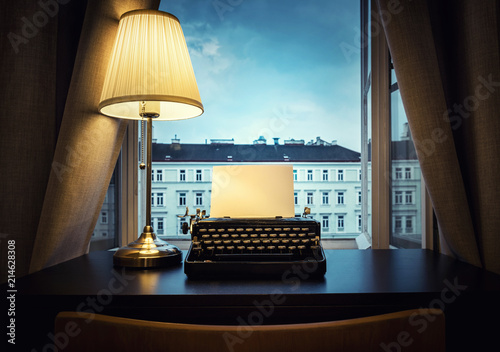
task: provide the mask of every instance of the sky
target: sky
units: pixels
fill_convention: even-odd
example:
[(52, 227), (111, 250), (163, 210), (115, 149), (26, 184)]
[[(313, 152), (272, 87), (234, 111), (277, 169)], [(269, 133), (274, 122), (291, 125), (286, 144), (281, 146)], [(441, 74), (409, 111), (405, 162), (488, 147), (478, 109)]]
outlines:
[(306, 142), (320, 137), (328, 142), (335, 140), (342, 146), (356, 151), (360, 151), (360, 96), (359, 1), (345, 0), (317, 0), (313, 1), (293, 0), (172, 0), (160, 2), (160, 10), (172, 13), (179, 18), (186, 40), (205, 112), (199, 117), (188, 120), (155, 122), (153, 133), (159, 143), (170, 143), (175, 136), (183, 143), (210, 143), (210, 139), (234, 139), (235, 144), (249, 144), (262, 135), (271, 144), (276, 136), (282, 145), (285, 139), (302, 139)]

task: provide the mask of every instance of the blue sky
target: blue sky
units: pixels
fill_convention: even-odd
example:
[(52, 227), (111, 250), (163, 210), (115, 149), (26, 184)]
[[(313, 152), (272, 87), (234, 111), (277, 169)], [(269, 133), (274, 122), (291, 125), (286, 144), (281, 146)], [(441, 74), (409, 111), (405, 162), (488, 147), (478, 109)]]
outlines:
[(353, 50), (346, 53), (345, 48), (359, 48), (359, 1), (347, 0), (317, 0), (313, 1), (293, 0), (172, 0), (161, 2), (160, 10), (170, 12), (179, 18), (188, 46), (205, 112), (202, 116), (189, 120), (154, 123), (154, 136), (159, 142), (168, 143), (176, 135), (184, 143), (204, 143), (214, 138), (234, 138), (237, 144), (251, 143), (262, 134), (272, 144), (272, 137), (280, 137), (280, 143), (289, 138), (311, 140), (318, 136), (327, 141), (337, 140), (340, 145), (360, 151), (360, 72), (359, 53)]

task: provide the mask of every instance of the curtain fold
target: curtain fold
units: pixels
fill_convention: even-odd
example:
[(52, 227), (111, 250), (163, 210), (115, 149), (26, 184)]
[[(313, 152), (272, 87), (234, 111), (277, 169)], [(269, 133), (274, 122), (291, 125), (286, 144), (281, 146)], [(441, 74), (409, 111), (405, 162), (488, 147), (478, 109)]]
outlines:
[(109, 1), (89, 0), (81, 33), (76, 57), (54, 156), (34, 244), (30, 267), (30, 273), (85, 254), (105, 196), (121, 146), (127, 123), (126, 121), (110, 118), (99, 114), (97, 110), (105, 74), (120, 17), (124, 12), (141, 8), (158, 9), (159, 0), (117, 0)]
[[(0, 230), (1, 268), (7, 268), (7, 245), (9, 241), (15, 242), (16, 256), (16, 277), (27, 275), (39, 219), (50, 171), (50, 167), (55, 147), (56, 122), (54, 116), (56, 97), (55, 81), (56, 77), (56, 55), (58, 22), (56, 17), (47, 19), (41, 28), (34, 25), (33, 18), (40, 8), (36, 1), (22, 0), (3, 2), (0, 17), (0, 65), (2, 72), (0, 79), (0, 150), (2, 154), (0, 166)], [(2, 270), (0, 282), (6, 282), (7, 270)]]
[(424, 178), (434, 207), (439, 228), (442, 251), (475, 265), (500, 274), (500, 202), (499, 171), (500, 140), (497, 135), (500, 130), (500, 97), (499, 2), (492, 0), (485, 0), (480, 4), (471, 0), (443, 1), (416, 0), (399, 2), (399, 7), (395, 7), (393, 1), (377, 0), (378, 10), (385, 14), (383, 24), (402, 98)]

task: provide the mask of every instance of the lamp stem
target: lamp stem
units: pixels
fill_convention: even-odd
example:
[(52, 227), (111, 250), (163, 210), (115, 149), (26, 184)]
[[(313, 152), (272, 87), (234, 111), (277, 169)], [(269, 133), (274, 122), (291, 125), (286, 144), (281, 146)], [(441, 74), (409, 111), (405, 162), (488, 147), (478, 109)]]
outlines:
[(152, 119), (149, 115), (147, 118), (147, 126), (146, 130), (147, 134), (147, 158), (146, 163), (147, 167), (146, 178), (147, 176), (146, 189), (146, 226), (151, 226), (151, 213), (152, 191), (152, 185), (151, 187), (152, 179)]

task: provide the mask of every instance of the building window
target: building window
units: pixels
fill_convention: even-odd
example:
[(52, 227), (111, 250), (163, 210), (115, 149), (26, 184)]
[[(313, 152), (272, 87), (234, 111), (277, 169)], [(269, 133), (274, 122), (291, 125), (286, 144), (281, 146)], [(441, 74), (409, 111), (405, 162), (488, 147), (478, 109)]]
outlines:
[(407, 218), (406, 216), (405, 227), (405, 233), (412, 233), (413, 231), (413, 221), (412, 217), (408, 216)]
[(155, 196), (155, 193), (151, 193), (151, 205), (153, 208), (155, 204), (154, 200)]
[(337, 173), (337, 181), (343, 181), (344, 179), (344, 174), (343, 170), (338, 170)]
[(394, 229), (395, 233), (401, 233), (402, 231), (402, 217), (400, 216), (396, 216), (394, 222)]
[(294, 192), (294, 205), (298, 205), (298, 193), (296, 192)]
[(307, 181), (313, 181), (313, 170), (307, 170)]
[(162, 182), (163, 180), (163, 174), (162, 170), (156, 170), (156, 181), (158, 182)]
[(344, 229), (344, 215), (338, 215), (337, 218), (337, 230), (339, 231), (343, 231)]
[(357, 193), (357, 204), (361, 204), (362, 202), (362, 193), (363, 192), (359, 191)]
[(343, 190), (342, 192), (338, 191), (340, 192), (337, 192), (337, 204), (344, 204), (344, 194)]
[(408, 204), (413, 204), (413, 202), (412, 191), (406, 191), (405, 194), (405, 203)]
[(102, 232), (102, 235), (103, 237), (107, 237), (108, 233), (106, 232)]
[(186, 180), (186, 170), (182, 169), (184, 170), (179, 170), (179, 181), (181, 182), (185, 182)]
[(108, 217), (107, 212), (101, 212), (101, 223), (104, 224), (108, 224)]
[(362, 227), (362, 217), (361, 215), (357, 215), (357, 219), (358, 231), (361, 231)]
[(297, 170), (293, 170), (293, 180), (296, 181), (298, 180)]
[(401, 191), (395, 191), (395, 199), (394, 203), (397, 204), (402, 204), (403, 202), (403, 192)]
[(163, 200), (163, 193), (159, 193), (155, 194), (157, 195), (156, 199), (157, 201), (156, 205), (158, 206), (162, 206), (164, 205)]
[(324, 181), (328, 181), (328, 170), (323, 170), (322, 175), (322, 180)]
[(203, 193), (201, 192), (196, 192), (195, 195), (195, 205), (198, 206), (202, 206), (203, 204)]
[(314, 204), (313, 199), (313, 192), (307, 192), (307, 202), (306, 200), (307, 205), (311, 205)]
[(322, 192), (322, 204), (324, 205), (328, 205), (329, 203), (329, 192)]
[(178, 197), (179, 202), (178, 200), (179, 207), (180, 206), (186, 206), (186, 193), (184, 192), (179, 192)]
[(329, 216), (327, 215), (323, 215), (322, 218), (322, 230), (327, 231), (329, 228)]
[(395, 179), (400, 179), (404, 178), (402, 176), (402, 168), (398, 167), (400, 168), (395, 168)]
[(184, 235), (182, 231), (183, 226), (184, 222), (185, 224), (186, 222), (184, 217), (180, 217), (179, 219), (178, 217), (177, 227), (178, 225), (177, 232), (180, 235)]
[(405, 179), (411, 179), (411, 168), (407, 167), (409, 168), (405, 168)]
[(202, 180), (202, 170), (196, 170), (196, 180), (197, 182), (201, 182)]
[(164, 218), (157, 218), (157, 231), (159, 234), (163, 234), (164, 228)]

